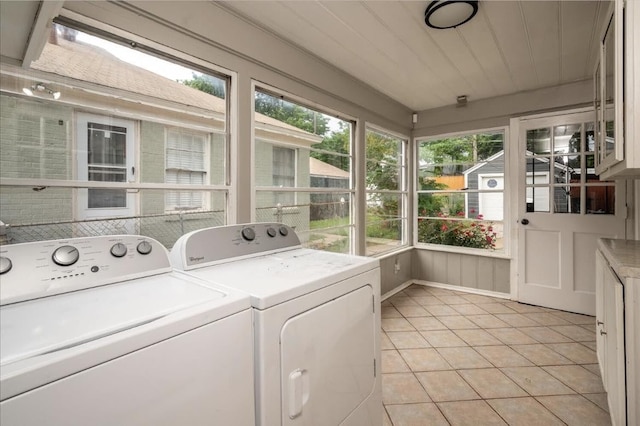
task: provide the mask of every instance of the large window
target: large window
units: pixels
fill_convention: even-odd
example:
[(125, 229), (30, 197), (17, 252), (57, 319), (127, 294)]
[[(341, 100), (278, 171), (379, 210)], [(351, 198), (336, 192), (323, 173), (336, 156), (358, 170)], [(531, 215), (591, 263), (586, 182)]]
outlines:
[(228, 173), (228, 78), (197, 59), (188, 62), (169, 56), (158, 57), (158, 51), (145, 48), (152, 43), (141, 39), (118, 40), (119, 44), (55, 23), (40, 56), (28, 70), (4, 64), (0, 73), (0, 164), (2, 220), (8, 227), (10, 243), (81, 236), (126, 233), (149, 235), (170, 248), (180, 235), (198, 228), (226, 224), (231, 180)]
[(406, 234), (407, 224), (407, 140), (373, 128), (367, 127), (366, 132), (366, 174), (367, 196), (366, 225), (366, 255), (383, 253), (407, 244), (408, 239)]
[(504, 130), (498, 130), (421, 140), (417, 140), (417, 191), (416, 216), (417, 242), (475, 249), (504, 250), (504, 199), (505, 169)]
[(255, 145), (254, 149), (256, 220), (262, 222), (281, 222), (293, 227), (305, 246), (330, 251), (349, 253), (353, 251), (354, 227), (352, 209), (354, 190), (352, 184), (352, 160), (351, 151), (353, 126), (351, 122), (335, 118), (335, 114), (331, 115), (265, 90), (257, 89), (255, 93)]

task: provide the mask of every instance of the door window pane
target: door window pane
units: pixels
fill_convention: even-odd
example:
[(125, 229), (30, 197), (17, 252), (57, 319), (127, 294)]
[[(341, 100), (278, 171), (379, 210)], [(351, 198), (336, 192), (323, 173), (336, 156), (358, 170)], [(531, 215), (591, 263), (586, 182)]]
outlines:
[(535, 129), (526, 131), (527, 145), (527, 155), (532, 155), (551, 154), (551, 145), (550, 128), (543, 128), (541, 129)]
[(544, 212), (578, 214), (614, 214), (615, 196), (615, 184), (603, 185), (595, 173), (594, 164), (594, 122), (556, 125), (550, 138), (549, 129), (535, 129), (527, 131), (527, 147), (531, 152), (527, 152), (526, 164), (526, 212)]
[(554, 138), (553, 142), (554, 148), (554, 153), (578, 153), (582, 151), (581, 124), (575, 124), (573, 125), (562, 125), (554, 127)]
[(615, 214), (615, 186), (611, 185), (606, 186), (586, 186), (586, 214)]
[(88, 203), (88, 208), (122, 208), (126, 207), (126, 190), (112, 189), (90, 189), (88, 191), (89, 198)]
[[(99, 123), (89, 122), (88, 127), (87, 153), (88, 181), (113, 182), (126, 182), (127, 178), (126, 161), (127, 155), (126, 151), (127, 143), (126, 127), (112, 126)], [(126, 190), (118, 189), (88, 189), (88, 208), (126, 208)]]

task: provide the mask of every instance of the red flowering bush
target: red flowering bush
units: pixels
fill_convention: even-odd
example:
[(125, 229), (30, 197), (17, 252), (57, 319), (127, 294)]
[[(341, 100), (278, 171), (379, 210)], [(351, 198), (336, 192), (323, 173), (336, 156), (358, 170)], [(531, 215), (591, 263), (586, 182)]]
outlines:
[(496, 233), (491, 222), (483, 222), (483, 217), (479, 214), (475, 219), (463, 219), (464, 213), (458, 212), (457, 217), (453, 218), (440, 212), (438, 212), (438, 219), (419, 219), (418, 224), (418, 240), (424, 243), (428, 243), (475, 248), (490, 249), (495, 249), (496, 241)]

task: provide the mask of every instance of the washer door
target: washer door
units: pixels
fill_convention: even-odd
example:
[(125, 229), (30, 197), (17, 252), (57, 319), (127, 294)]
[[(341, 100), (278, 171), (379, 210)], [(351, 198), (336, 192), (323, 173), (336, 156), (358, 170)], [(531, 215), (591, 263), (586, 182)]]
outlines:
[(373, 392), (375, 384), (375, 315), (373, 311), (373, 288), (367, 285), (290, 319), (284, 325), (281, 331), (282, 399), (282, 425), (338, 425)]

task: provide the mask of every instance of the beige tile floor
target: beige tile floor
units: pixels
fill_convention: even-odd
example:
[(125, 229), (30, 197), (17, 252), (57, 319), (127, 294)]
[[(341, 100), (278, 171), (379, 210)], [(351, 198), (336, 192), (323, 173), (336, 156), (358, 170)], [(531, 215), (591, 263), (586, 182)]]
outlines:
[(595, 353), (595, 318), (494, 298), (415, 284), (382, 302), (382, 370), (384, 414), (384, 425), (404, 426), (415, 425), (524, 425), (610, 425), (608, 408)]

